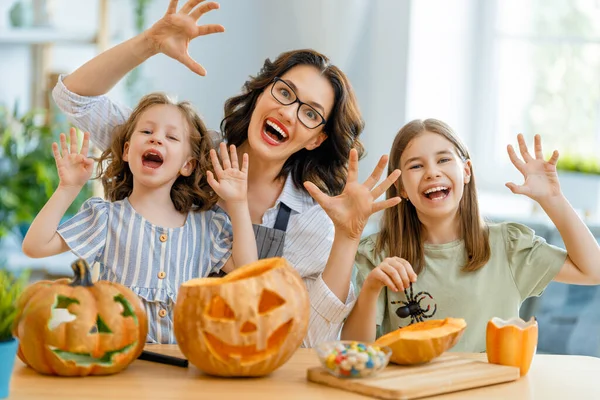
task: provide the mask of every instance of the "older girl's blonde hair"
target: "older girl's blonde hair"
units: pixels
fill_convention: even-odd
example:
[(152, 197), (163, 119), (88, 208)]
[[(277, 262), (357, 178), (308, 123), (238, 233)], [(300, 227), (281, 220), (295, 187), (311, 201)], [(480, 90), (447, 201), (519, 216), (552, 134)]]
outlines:
[(163, 93), (153, 93), (143, 97), (126, 122), (115, 129), (110, 147), (101, 154), (98, 164), (98, 175), (101, 179), (104, 188), (106, 200), (115, 201), (121, 200), (131, 195), (133, 188), (133, 175), (127, 163), (123, 159), (124, 144), (130, 140), (140, 116), (151, 107), (158, 105), (171, 105), (177, 107), (188, 123), (190, 150), (194, 168), (190, 176), (179, 175), (171, 189), (171, 198), (176, 209), (183, 213), (193, 210), (206, 210), (212, 207), (217, 201), (216, 195), (206, 180), (206, 172), (210, 167), (209, 152), (212, 144), (204, 123), (189, 102), (176, 102)]
[[(376, 252), (403, 258), (409, 262), (418, 275), (424, 268), (424, 244), (422, 234), (422, 225), (417, 215), (416, 209), (413, 204), (408, 201), (402, 201), (398, 206), (385, 209), (382, 221), (382, 228), (376, 242)], [(491, 254), (487, 225), (480, 216), (478, 205), (474, 173), (465, 187), (459, 206), (460, 230), (468, 257), (466, 263), (463, 267), (463, 271), (475, 271), (487, 263)], [(392, 173), (396, 169), (400, 169), (400, 158), (409, 143), (416, 137), (425, 131), (441, 135), (453, 144), (459, 157), (465, 162), (470, 159), (468, 150), (451, 128), (444, 122), (434, 119), (414, 120), (402, 127), (396, 136), (390, 152), (388, 173)], [(387, 192), (387, 199), (399, 196), (402, 190), (402, 175), (397, 184), (390, 187)]]

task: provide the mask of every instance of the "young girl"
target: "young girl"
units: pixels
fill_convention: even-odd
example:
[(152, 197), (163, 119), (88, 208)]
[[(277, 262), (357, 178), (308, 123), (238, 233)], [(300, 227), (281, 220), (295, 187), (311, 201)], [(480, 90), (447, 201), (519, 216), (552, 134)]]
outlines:
[[(55, 142), (53, 148), (60, 180), (58, 188), (33, 222), (23, 242), (23, 252), (31, 257), (45, 257), (69, 250), (89, 263), (100, 262), (100, 279), (118, 282), (131, 288), (143, 301), (148, 315), (149, 325), (148, 342), (173, 344), (172, 313), (178, 287), (184, 282), (219, 270), (230, 256), (232, 233), (237, 237), (232, 252), (234, 265), (238, 266), (257, 260), (257, 255), (247, 201), (247, 181), (248, 158), (246, 153), (240, 170), (235, 146), (231, 147), (231, 160), (223, 143), (220, 148), (223, 168), (219, 163), (203, 122), (187, 102), (175, 103), (163, 94), (152, 94), (143, 98), (124, 124), (117, 128), (110, 148), (103, 152), (98, 166), (108, 201), (95, 197), (86, 201), (77, 215), (58, 227), (60, 219), (92, 174), (93, 160), (87, 157), (89, 134), (85, 132), (81, 151), (77, 151), (76, 130), (71, 129), (69, 150), (64, 133), (60, 135), (61, 153)], [(216, 205), (217, 195), (229, 206), (231, 222), (225, 212)], [(216, 175), (209, 171), (209, 153)]]
[[(406, 326), (415, 321), (451, 317), (464, 318), (468, 325), (463, 336), (453, 351), (485, 352), (486, 323), (493, 317), (508, 318), (517, 317), (520, 305), (527, 297), (540, 295), (550, 281), (584, 285), (600, 284), (600, 247), (586, 226), (577, 215), (561, 192), (555, 166), (559, 155), (555, 150), (549, 161), (544, 161), (540, 136), (535, 137), (534, 156), (530, 155), (522, 135), (517, 136), (523, 160), (519, 159), (512, 147), (508, 145), (508, 154), (514, 166), (523, 174), (525, 181), (521, 186), (509, 182), (507, 186), (513, 193), (526, 195), (540, 204), (556, 226), (565, 243), (566, 251), (550, 245), (525, 226), (515, 223), (485, 224), (480, 217), (471, 160), (467, 150), (449, 126), (439, 120), (411, 121), (399, 131), (392, 146), (389, 169), (401, 168), (401, 178), (387, 192), (388, 197), (401, 196), (404, 200), (397, 206), (384, 211), (381, 231), (361, 241), (356, 259), (358, 269), (357, 282), (362, 287), (356, 304), (342, 329), (342, 338), (371, 341), (378, 335)], [(412, 317), (403, 303), (409, 301), (407, 295), (417, 301), (423, 313)]]

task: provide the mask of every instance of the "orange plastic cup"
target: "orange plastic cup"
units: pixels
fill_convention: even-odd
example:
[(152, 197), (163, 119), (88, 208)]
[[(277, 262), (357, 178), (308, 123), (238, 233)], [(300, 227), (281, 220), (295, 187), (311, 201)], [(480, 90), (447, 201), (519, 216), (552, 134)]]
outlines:
[(489, 363), (519, 367), (521, 377), (528, 373), (534, 354), (536, 353), (538, 340), (538, 324), (534, 317), (526, 322), (520, 318), (513, 318), (508, 320), (504, 320), (495, 317), (488, 321), (486, 333), (486, 350)]

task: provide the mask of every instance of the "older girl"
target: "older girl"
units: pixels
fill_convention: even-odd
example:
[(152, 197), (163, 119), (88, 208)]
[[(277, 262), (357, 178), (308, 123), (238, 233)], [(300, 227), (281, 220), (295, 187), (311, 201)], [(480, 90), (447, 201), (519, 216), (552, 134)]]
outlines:
[[(356, 260), (358, 268), (357, 280), (361, 288), (359, 298), (343, 329), (342, 338), (373, 341), (378, 333), (386, 333), (420, 320), (431, 318), (461, 317), (467, 321), (467, 329), (453, 351), (485, 351), (485, 332), (487, 321), (493, 317), (506, 319), (518, 316), (520, 304), (529, 296), (539, 296), (550, 281), (584, 285), (600, 284), (600, 247), (589, 230), (575, 212), (561, 192), (556, 169), (557, 151), (547, 162), (543, 156), (540, 136), (535, 135), (534, 156), (529, 153), (523, 135), (517, 136), (522, 160), (509, 145), (508, 152), (511, 161), (524, 177), (524, 185), (507, 184), (513, 193), (526, 195), (540, 204), (557, 228), (565, 243), (566, 251), (548, 244), (528, 227), (515, 223), (487, 224), (480, 217), (472, 163), (467, 149), (448, 125), (438, 120), (410, 121), (397, 134), (391, 150), (390, 169), (399, 168), (402, 172), (401, 179), (388, 190), (388, 197), (400, 196), (406, 200), (384, 212), (381, 232), (363, 239)], [(403, 306), (412, 296), (425, 313), (409, 315)]]

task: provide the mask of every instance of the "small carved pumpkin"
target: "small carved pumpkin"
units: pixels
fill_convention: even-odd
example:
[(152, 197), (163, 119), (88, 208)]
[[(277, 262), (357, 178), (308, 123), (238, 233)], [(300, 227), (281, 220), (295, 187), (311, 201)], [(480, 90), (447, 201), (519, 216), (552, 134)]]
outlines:
[(529, 370), (533, 357), (536, 352), (538, 339), (538, 323), (533, 317), (527, 322), (519, 318), (514, 318), (507, 320), (503, 320), (499, 318), (494, 318), (488, 321), (486, 333), (486, 352), (489, 363), (519, 367), (521, 376), (526, 375)]
[(199, 278), (188, 281), (180, 287), (174, 311), (174, 331), (179, 347), (188, 360), (203, 372), (219, 376), (260, 376), (268, 374), (286, 362), (299, 346), (307, 332), (310, 306), (307, 290), (298, 273), (282, 258), (269, 258), (239, 268), (222, 278)]
[(93, 284), (91, 280), (90, 269), (84, 259), (78, 259), (71, 265), (75, 275), (74, 280), (60, 279), (53, 281), (40, 281), (32, 284), (24, 290), (17, 302), (17, 314), (13, 327), (13, 335), (19, 338), (19, 346), (18, 355), (21, 360), (39, 373), (66, 376), (108, 375), (118, 372), (125, 368), (141, 354), (145, 343), (148, 328), (146, 314), (140, 299), (129, 289), (119, 284), (106, 281), (99, 281)]
[(458, 341), (462, 335), (466, 327), (466, 323), (464, 319), (456, 318), (447, 318), (443, 320), (430, 320), (409, 325), (391, 332), (383, 336), (376, 340), (375, 344), (381, 346), (388, 346), (393, 351), (389, 361), (399, 364), (404, 364), (408, 365), (428, 362), (437, 357), (454, 346)]

